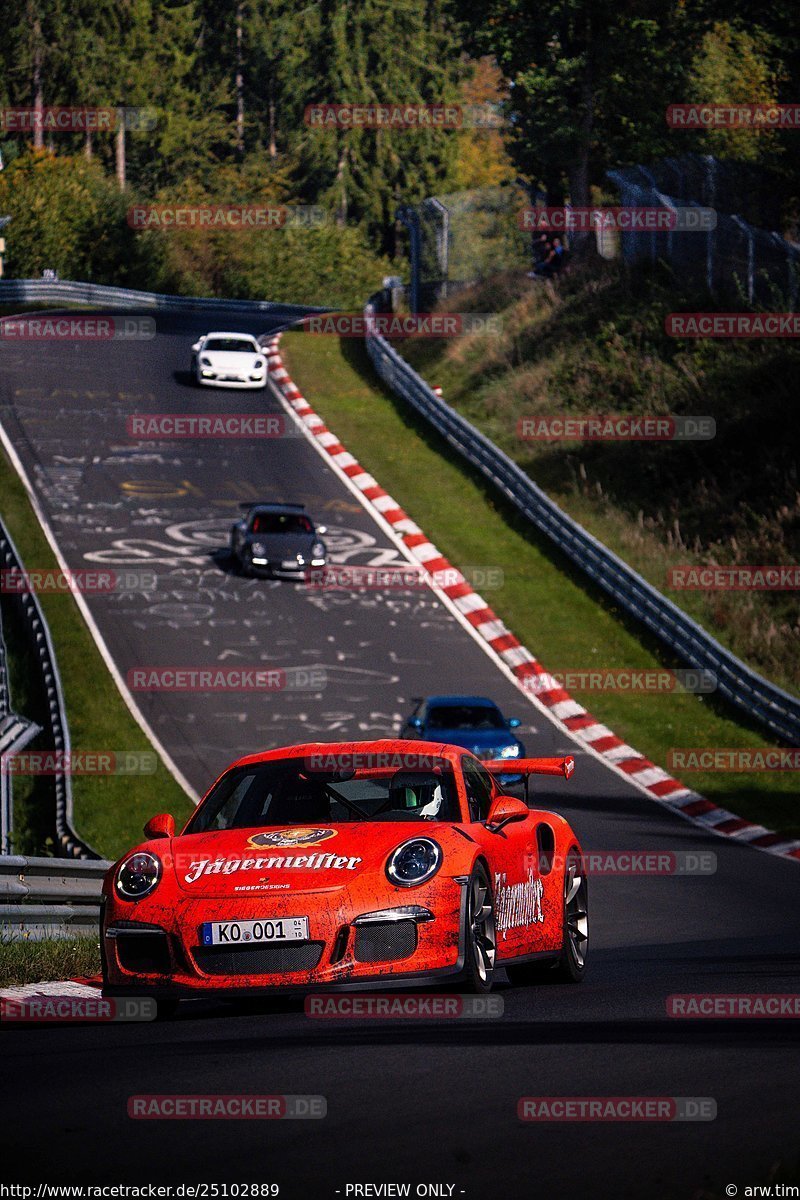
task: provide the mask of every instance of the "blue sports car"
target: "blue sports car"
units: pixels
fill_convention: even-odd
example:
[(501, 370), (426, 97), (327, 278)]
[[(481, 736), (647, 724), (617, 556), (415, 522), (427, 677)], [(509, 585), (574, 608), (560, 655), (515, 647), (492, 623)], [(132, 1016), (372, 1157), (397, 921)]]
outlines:
[(525, 747), (515, 732), (522, 722), (516, 718), (505, 718), (494, 702), (486, 697), (466, 695), (440, 695), (417, 699), (414, 712), (406, 719), (401, 737), (451, 744), (468, 750), (480, 759), (508, 759), (510, 768), (515, 758), (525, 757)]

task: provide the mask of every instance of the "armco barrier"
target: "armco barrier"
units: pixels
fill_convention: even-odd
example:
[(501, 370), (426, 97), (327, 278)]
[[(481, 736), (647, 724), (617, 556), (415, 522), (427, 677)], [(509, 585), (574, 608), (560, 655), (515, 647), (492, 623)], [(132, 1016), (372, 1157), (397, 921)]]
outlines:
[(11, 703), (10, 686), (8, 672), (6, 650), (3, 632), (2, 615), (0, 612), (0, 720), (6, 717), (11, 711)]
[(78, 304), (126, 310), (146, 309), (181, 312), (215, 310), (246, 315), (266, 314), (277, 311), (290, 317), (299, 317), (312, 312), (323, 312), (327, 309), (262, 301), (185, 297), (134, 290), (90, 283), (55, 280), (9, 280), (0, 280), (0, 304), (15, 304), (42, 303), (59, 305)]
[[(2, 755), (19, 753), (29, 741), (41, 731), (38, 725), (13, 711), (6, 645), (4, 637), (2, 616), (0, 612), (0, 855), (10, 853), (12, 845), (13, 809), (13, 788), (11, 776), (2, 770)], [(0, 545), (0, 557), (3, 550)]]
[[(18, 596), (26, 626), (29, 631), (32, 650), (38, 661), (47, 702), (47, 723), (45, 730), (48, 748), (68, 755), (70, 751), (70, 737), (61, 682), (50, 634), (38, 597), (33, 591), (22, 591)], [(59, 845), (64, 852), (77, 858), (97, 858), (95, 852), (77, 836), (72, 827), (72, 799), (71, 778), (68, 772), (58, 772), (53, 777), (55, 793), (55, 827)], [(8, 531), (0, 518), (0, 567), (23, 572), (24, 566)]]
[(99, 926), (102, 879), (111, 864), (105, 860), (84, 861), (67, 859), (9, 856), (0, 858), (0, 943), (17, 938), (36, 940), (45, 936), (63, 936), (67, 933), (95, 934)]
[[(685, 613), (560, 509), (509, 457), (437, 395), (383, 337), (368, 331), (365, 347), (380, 378), (430, 424), (473, 466), (506, 495), (516, 508), (547, 536), (573, 563), (680, 658), (682, 666), (711, 671), (716, 675), (718, 693), (750, 717), (790, 744), (800, 746), (800, 700), (763, 678), (722, 646)], [(382, 292), (371, 297), (364, 310), (367, 318), (384, 308), (386, 299)]]

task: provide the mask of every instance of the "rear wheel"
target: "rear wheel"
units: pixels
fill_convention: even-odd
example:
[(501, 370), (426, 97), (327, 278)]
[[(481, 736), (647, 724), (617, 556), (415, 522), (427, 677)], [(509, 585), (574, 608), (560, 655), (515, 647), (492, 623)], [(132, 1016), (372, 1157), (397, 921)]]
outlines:
[(567, 856), (564, 875), (563, 902), (563, 935), (561, 952), (556, 960), (544, 963), (535, 961), (505, 968), (510, 980), (515, 985), (526, 985), (539, 983), (580, 982), (585, 972), (588, 943), (588, 887), (580, 853), (574, 846)]
[(470, 991), (481, 993), (489, 992), (492, 986), (496, 955), (496, 927), (493, 900), (488, 877), (482, 865), (478, 864), (473, 871), (467, 886), (465, 925), (465, 964), (466, 982)]
[(556, 966), (557, 977), (568, 982), (580, 982), (585, 972), (588, 947), (588, 889), (585, 871), (580, 853), (574, 846), (567, 857), (564, 884), (564, 933), (561, 956)]

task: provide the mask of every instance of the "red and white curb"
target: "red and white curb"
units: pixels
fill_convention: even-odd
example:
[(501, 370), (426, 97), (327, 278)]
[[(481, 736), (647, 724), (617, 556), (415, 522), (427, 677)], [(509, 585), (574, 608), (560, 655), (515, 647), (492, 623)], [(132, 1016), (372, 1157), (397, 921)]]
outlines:
[(409, 516), (344, 447), (292, 381), (279, 354), (280, 333), (266, 343), (269, 375), (280, 395), (308, 433), (326, 453), (351, 484), (401, 538), (406, 548), (430, 576), (446, 572), (447, 585), (439, 589), (512, 675), (530, 702), (543, 706), (571, 737), (605, 762), (651, 798), (714, 834), (729, 837), (770, 853), (800, 861), (800, 840), (791, 840), (722, 809), (678, 781), (635, 750), (597, 720), (566, 692), (506, 626), (457, 569), (441, 554)]
[(19, 1002), (33, 999), (60, 998), (80, 999), (97, 998), (100, 991), (100, 982), (92, 983), (82, 980), (73, 979), (64, 981), (49, 981), (11, 987), (0, 989), (0, 1000)]

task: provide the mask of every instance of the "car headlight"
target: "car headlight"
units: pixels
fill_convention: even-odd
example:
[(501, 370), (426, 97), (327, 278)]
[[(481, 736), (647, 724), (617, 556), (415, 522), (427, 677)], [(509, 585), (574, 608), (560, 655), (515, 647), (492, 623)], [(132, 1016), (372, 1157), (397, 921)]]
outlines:
[(441, 865), (443, 857), (441, 847), (430, 838), (421, 837), (409, 840), (395, 850), (387, 863), (386, 872), (390, 881), (399, 886), (409, 887), (419, 885), (431, 879)]
[(260, 359), (256, 359), (253, 365), (253, 370), (261, 370), (265, 365), (264, 360)]
[(503, 747), (500, 751), (499, 755), (500, 759), (516, 758), (520, 756), (520, 748), (519, 744), (514, 744)]
[(150, 894), (159, 883), (162, 873), (162, 864), (160, 858), (149, 852), (136, 852), (122, 863), (116, 874), (115, 891), (120, 898), (131, 901), (138, 900)]
[(200, 361), (200, 366), (207, 368), (211, 368), (212, 365), (211, 360), (204, 356), (201, 356)]
[(312, 547), (312, 552), (311, 550), (312, 558), (316, 559), (324, 557), (325, 553), (325, 547), (321, 542), (316, 542)]
[(251, 553), (259, 557), (266, 557), (266, 548), (265, 544), (258, 542), (251, 543)]

